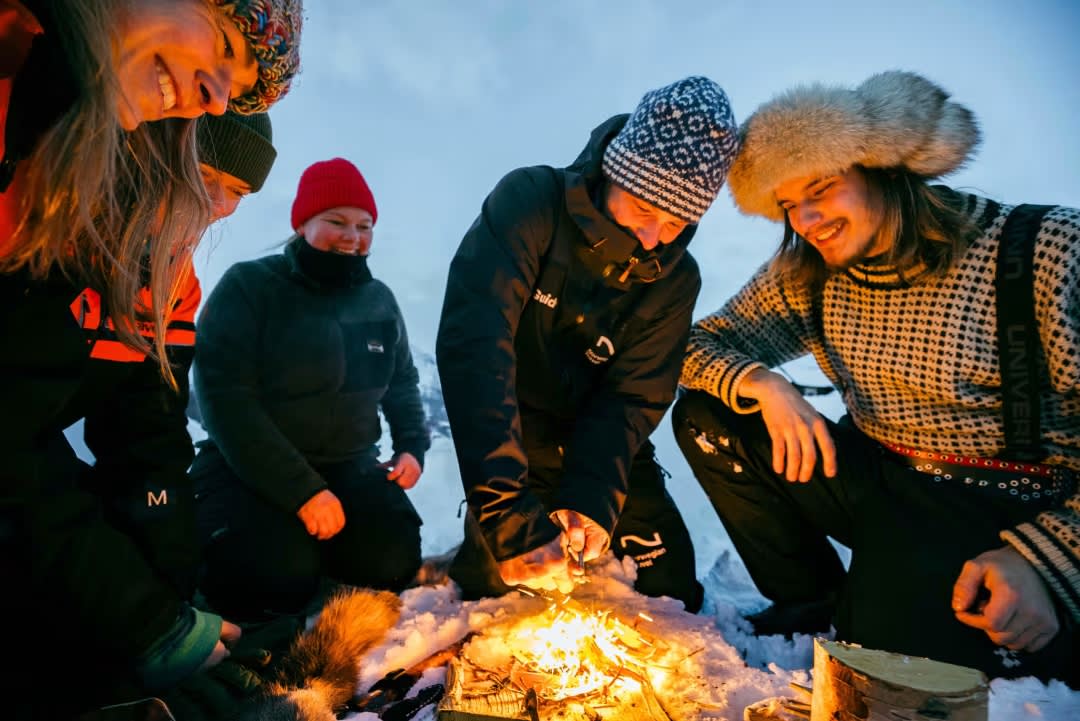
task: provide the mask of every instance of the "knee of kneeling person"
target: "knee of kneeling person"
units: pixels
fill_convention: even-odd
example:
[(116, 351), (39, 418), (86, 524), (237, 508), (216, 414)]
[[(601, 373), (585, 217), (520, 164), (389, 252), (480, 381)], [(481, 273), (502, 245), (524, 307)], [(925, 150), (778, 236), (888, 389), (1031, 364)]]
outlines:
[(681, 395), (672, 408), (672, 427), (679, 445), (685, 450), (687, 442), (694, 442), (701, 451), (707, 453), (715, 453), (731, 445), (731, 439), (740, 436), (738, 429), (747, 422), (748, 417), (735, 413), (714, 396), (701, 391), (690, 391)]
[(387, 537), (370, 559), (365, 572), (368, 579), (367, 585), (396, 592), (404, 589), (417, 573), (422, 562), (420, 537), (418, 531), (414, 534), (410, 528), (408, 532), (399, 533), (392, 537)]

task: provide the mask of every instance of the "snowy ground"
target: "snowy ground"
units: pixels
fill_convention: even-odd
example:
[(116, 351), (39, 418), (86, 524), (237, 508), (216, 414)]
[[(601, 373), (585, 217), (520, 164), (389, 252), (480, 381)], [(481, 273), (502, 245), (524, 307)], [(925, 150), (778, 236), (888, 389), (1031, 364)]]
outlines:
[[(612, 559), (591, 571), (591, 581), (573, 595), (629, 618), (643, 610), (652, 620), (648, 628), (672, 649), (664, 664), (674, 669), (653, 679), (658, 695), (678, 721), (742, 721), (745, 705), (776, 696), (799, 697), (789, 684), (811, 685), (813, 639), (802, 635), (792, 640), (752, 637), (740, 615), (767, 605), (755, 588), (710, 505), (679, 453), (666, 418), (653, 437), (660, 462), (671, 472), (669, 488), (683, 514), (694, 543), (699, 576), (706, 590), (705, 606), (699, 615), (684, 613), (680, 601), (647, 598), (631, 590), (635, 570)], [(402, 616), (383, 644), (362, 659), (358, 690), (364, 690), (389, 671), (408, 666), (472, 632), (508, 623), (537, 613), (543, 606), (516, 593), (503, 598), (462, 603), (453, 584), (405, 591)], [(463, 497), (451, 440), (438, 434), (426, 458), (423, 477), (409, 494), (423, 519), (423, 551), (426, 556), (437, 555), (457, 545), (462, 537), (461, 505)], [(997, 680), (991, 683), (990, 721), (1080, 721), (1080, 695), (1058, 681), (1046, 685), (1033, 679)], [(825, 382), (809, 359), (786, 370), (798, 381), (811, 384)], [(810, 399), (824, 415), (835, 419), (841, 410), (836, 393)], [(435, 382), (430, 356), (416, 353), (423, 382)], [(67, 431), (74, 448), (88, 461), (92, 458), (82, 442), (79, 424)], [(444, 682), (445, 669), (433, 669), (414, 687), (413, 693), (430, 684)], [(375, 714), (350, 713), (350, 721), (374, 721)], [(201, 427), (193, 421), (190, 428), (195, 441), (206, 436)], [(434, 720), (434, 707), (427, 707), (415, 721)]]
[[(681, 721), (712, 720), (741, 721), (746, 704), (776, 696), (799, 696), (788, 684), (810, 685), (813, 639), (801, 635), (792, 640), (753, 637), (739, 615), (767, 605), (754, 586), (708, 502), (681, 458), (666, 422), (654, 435), (660, 460), (672, 474), (669, 484), (693, 537), (701, 580), (706, 589), (706, 605), (700, 614), (687, 614), (676, 600), (647, 598), (631, 590), (634, 570), (611, 559), (607, 565), (592, 572), (592, 581), (574, 593), (629, 616), (644, 610), (653, 620), (649, 627), (674, 649), (675, 671), (664, 675), (663, 683), (653, 683), (666, 706)], [(362, 662), (360, 689), (366, 689), (388, 671), (407, 666), (472, 632), (538, 612), (536, 601), (513, 594), (504, 598), (461, 603), (453, 585), (409, 590), (403, 595), (405, 606), (399, 623), (381, 647), (371, 652)], [(427, 457), (424, 477), (410, 495), (424, 519), (424, 554), (439, 554), (460, 542), (462, 529), (458, 513), (462, 497), (452, 446), (448, 439), (437, 438)], [(1032, 679), (992, 682), (989, 721), (1080, 721), (1080, 695), (1058, 681), (1047, 685)], [(840, 406), (835, 394), (814, 399), (823, 414), (835, 418)], [(820, 382), (811, 365), (791, 370), (801, 382)], [(444, 670), (430, 671), (415, 689), (443, 681)], [(371, 714), (352, 714), (353, 721), (376, 718)], [(435, 718), (430, 708), (417, 719)]]
[[(725, 554), (704, 580), (709, 595), (705, 611), (697, 615), (685, 613), (679, 601), (647, 598), (632, 591), (633, 564), (624, 567), (611, 557), (605, 567), (595, 570), (592, 581), (573, 595), (593, 608), (610, 607), (622, 618), (633, 618), (642, 611), (652, 620), (638, 627), (664, 642), (667, 651), (648, 675), (665, 710), (677, 721), (718, 720), (741, 721), (745, 706), (765, 698), (800, 697), (789, 684), (811, 685), (812, 638), (798, 635), (792, 642), (775, 637), (760, 640), (749, 635), (733, 601), (750, 602), (756, 593), (738, 564)], [(541, 613), (546, 604), (515, 592), (503, 598), (460, 602), (453, 584), (405, 591), (403, 614), (382, 645), (370, 652), (361, 664), (360, 689), (367, 689), (386, 672), (414, 664), (436, 650), (450, 645), (472, 631), (481, 632)], [(1046, 685), (1032, 679), (997, 681), (991, 682), (990, 721), (1036, 720), (1075, 721), (1080, 718), (1080, 695), (1057, 682)], [(427, 685), (445, 682), (445, 669), (428, 670), (410, 693), (414, 694)], [(374, 713), (353, 713), (345, 718), (355, 721), (375, 721)], [(416, 717), (420, 721), (435, 719), (434, 707), (429, 707)]]

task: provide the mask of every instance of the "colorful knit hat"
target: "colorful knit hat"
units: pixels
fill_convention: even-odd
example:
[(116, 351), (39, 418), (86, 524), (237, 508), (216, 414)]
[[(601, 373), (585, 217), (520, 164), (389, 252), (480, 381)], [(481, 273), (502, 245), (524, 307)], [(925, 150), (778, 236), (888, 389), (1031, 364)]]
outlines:
[(602, 164), (603, 172), (610, 181), (637, 197), (690, 223), (697, 223), (719, 193), (737, 148), (737, 128), (727, 95), (716, 82), (700, 76), (690, 77), (646, 93), (626, 124), (605, 149)]
[(215, 4), (234, 22), (252, 46), (259, 68), (258, 79), (253, 90), (245, 95), (230, 99), (230, 108), (242, 114), (264, 112), (287, 92), (292, 78), (298, 71), (300, 62), (299, 49), (302, 25), (302, 0), (214, 0)]
[(261, 189), (275, 161), (277, 152), (272, 143), (272, 127), (268, 113), (243, 115), (230, 110), (220, 116), (205, 114), (197, 120), (197, 135), (201, 161), (216, 169), (230, 174), (247, 183), (254, 193)]
[(777, 203), (775, 191), (780, 184), (794, 178), (843, 172), (855, 165), (878, 168), (901, 168), (929, 180), (953, 171), (964, 165), (981, 139), (975, 116), (965, 107), (949, 100), (949, 94), (936, 84), (913, 72), (889, 71), (874, 75), (854, 89), (818, 84), (794, 88), (761, 105), (741, 126), (741, 149), (730, 172), (730, 190), (741, 212), (760, 216), (783, 222), (784, 212)]
[(360, 171), (348, 160), (339, 157), (328, 160), (317, 162), (308, 167), (301, 176), (291, 212), (292, 229), (296, 230), (310, 218), (328, 209), (339, 207), (352, 207), (364, 209), (371, 214), (373, 223), (377, 220), (377, 209), (372, 192)]

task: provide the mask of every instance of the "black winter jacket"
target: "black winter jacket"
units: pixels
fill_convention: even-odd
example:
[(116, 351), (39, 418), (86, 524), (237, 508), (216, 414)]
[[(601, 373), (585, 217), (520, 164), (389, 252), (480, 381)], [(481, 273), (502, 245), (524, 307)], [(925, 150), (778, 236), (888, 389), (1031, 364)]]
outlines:
[[(32, 584), (17, 591), (82, 648), (114, 649), (122, 658), (138, 655), (172, 627), (193, 590), (198, 557), (187, 469), (194, 457), (186, 420), (187, 378), (194, 339), (194, 311), (200, 299), (194, 279), (168, 330), (169, 351), (180, 392), (166, 385), (157, 362), (127, 348), (116, 339), (100, 294), (91, 288), (80, 289), (59, 277), (32, 283), (24, 273), (0, 275), (0, 339), (0, 376), (6, 380), (0, 420), (0, 553), (6, 563), (26, 564)], [(84, 438), (96, 461), (92, 467), (78, 459), (62, 431), (79, 419), (85, 419)]]
[[(193, 589), (198, 558), (187, 470), (193, 454), (184, 411), (194, 335), (194, 312), (201, 297), (193, 274), (167, 331), (168, 351), (180, 389), (167, 386), (156, 363), (118, 342), (99, 290), (74, 285), (56, 272), (48, 280), (34, 281), (24, 272), (0, 274), (0, 378), (5, 379), (0, 416), (0, 578), (5, 579), (3, 609), (32, 607), (35, 616), (15, 618), (12, 622), (38, 624), (37, 637), (46, 647), (60, 639), (106, 662), (110, 656), (131, 661), (176, 627)], [(77, 89), (51, 20), (52, 3), (22, 0), (44, 27), (15, 79), (4, 125), (5, 151), (0, 170), (0, 249), (9, 244), (18, 190), (11, 182), (44, 130), (77, 99)], [(97, 460), (92, 467), (78, 459), (62, 431), (79, 419), (85, 419), (84, 439)], [(14, 586), (16, 579), (29, 579), (29, 584)]]
[[(638, 241), (597, 209), (603, 150), (629, 117), (619, 114), (598, 127), (576, 162), (564, 169), (539, 166), (517, 169), (504, 177), (484, 202), (480, 215), (466, 233), (451, 264), (437, 340), (438, 368), (467, 500), (496, 559), (502, 561), (549, 543), (560, 531), (547, 515), (560, 507), (580, 512), (612, 532), (625, 500), (630, 461), (660, 421), (674, 398), (700, 278), (696, 262), (685, 250), (697, 227), (689, 226), (673, 243), (646, 253)], [(563, 477), (551, 508), (545, 508), (528, 486), (530, 449), (526, 445), (557, 445), (563, 454)]]
[(303, 273), (296, 260), (297, 243), (307, 242), (298, 237), (280, 254), (232, 265), (210, 294), (198, 320), (199, 341), (194, 370), (195, 393), (206, 430), (238, 477), (265, 498), (286, 512), (293, 513), (328, 484), (313, 466), (369, 456), (376, 459), (381, 431), (380, 408), (389, 426), (395, 454), (410, 452), (422, 465), (430, 440), (404, 321), (391, 290), (376, 278), (348, 287), (326, 287)]

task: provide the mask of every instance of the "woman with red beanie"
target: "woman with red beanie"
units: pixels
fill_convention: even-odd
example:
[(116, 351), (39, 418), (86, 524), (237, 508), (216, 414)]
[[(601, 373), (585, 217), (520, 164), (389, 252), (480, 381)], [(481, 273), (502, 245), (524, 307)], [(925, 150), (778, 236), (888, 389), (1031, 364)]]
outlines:
[[(232, 265), (216, 286), (200, 312), (194, 378), (195, 394), (209, 438), (201, 446), (190, 472), (198, 494), (197, 518), (208, 547), (201, 591), (210, 605), (230, 618), (255, 622), (279, 614), (297, 614), (313, 608), (326, 581), (400, 591), (410, 582), (420, 565), (420, 518), (404, 491), (416, 485), (430, 440), (404, 321), (390, 288), (372, 276), (367, 263), (378, 213), (373, 195), (361, 172), (346, 159), (335, 158), (310, 165), (301, 176), (290, 216), (294, 233), (281, 253)], [(389, 461), (379, 462), (382, 419), (389, 425), (393, 451)]]

